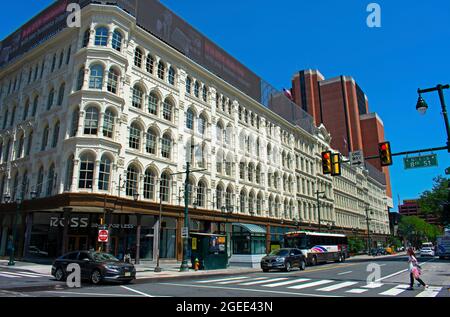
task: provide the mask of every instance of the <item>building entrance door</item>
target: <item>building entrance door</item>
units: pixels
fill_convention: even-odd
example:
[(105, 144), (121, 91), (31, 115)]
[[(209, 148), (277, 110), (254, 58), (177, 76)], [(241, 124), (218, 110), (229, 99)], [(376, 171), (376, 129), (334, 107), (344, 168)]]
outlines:
[(81, 250), (88, 250), (88, 236), (69, 236), (68, 251), (69, 252)]

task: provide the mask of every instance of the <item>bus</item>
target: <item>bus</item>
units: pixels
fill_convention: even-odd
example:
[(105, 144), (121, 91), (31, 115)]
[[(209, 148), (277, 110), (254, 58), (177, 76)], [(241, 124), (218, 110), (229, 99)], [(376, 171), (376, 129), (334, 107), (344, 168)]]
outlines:
[(297, 231), (293, 232), (288, 232), (284, 234), (284, 247), (289, 248), (295, 248), (300, 249), (307, 259), (307, 265), (315, 265), (319, 263), (325, 263), (330, 261), (341, 262), (345, 261), (345, 259), (349, 257), (347, 236), (340, 234), (336, 234), (302, 231)]

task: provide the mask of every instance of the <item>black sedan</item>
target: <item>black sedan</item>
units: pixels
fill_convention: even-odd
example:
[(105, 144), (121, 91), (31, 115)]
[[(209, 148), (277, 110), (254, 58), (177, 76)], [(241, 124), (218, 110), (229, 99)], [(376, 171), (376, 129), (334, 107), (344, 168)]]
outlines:
[(274, 269), (283, 270), (289, 272), (292, 268), (297, 267), (301, 270), (304, 270), (306, 266), (306, 258), (299, 249), (291, 248), (281, 248), (283, 249), (274, 250), (268, 255), (262, 258), (261, 263), (261, 267), (264, 272), (268, 272), (269, 270)]
[(55, 260), (52, 267), (51, 273), (58, 281), (62, 281), (66, 279), (68, 274), (67, 270), (67, 266), (72, 263), (77, 264), (80, 266), (82, 280), (88, 280), (94, 284), (98, 284), (103, 281), (119, 281), (128, 283), (135, 279), (136, 275), (136, 270), (134, 265), (122, 262), (110, 254), (91, 251), (75, 251), (64, 255)]

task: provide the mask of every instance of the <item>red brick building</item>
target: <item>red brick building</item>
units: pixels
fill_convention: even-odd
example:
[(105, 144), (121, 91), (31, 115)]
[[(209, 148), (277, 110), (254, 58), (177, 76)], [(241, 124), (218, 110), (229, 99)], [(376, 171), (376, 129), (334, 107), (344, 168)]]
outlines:
[[(317, 70), (304, 70), (294, 75), (292, 82), (292, 94), (294, 101), (314, 118), (316, 125), (324, 124), (332, 137), (331, 146), (346, 156), (352, 151), (363, 150), (365, 156), (378, 155), (378, 143), (385, 141), (383, 122), (376, 113), (370, 113), (367, 96), (353, 78), (345, 76), (327, 79)], [(388, 168), (382, 168), (378, 160), (370, 160), (369, 163), (385, 174), (387, 187), (387, 195), (392, 199), (392, 192)]]
[(418, 203), (418, 200), (413, 199), (411, 200), (404, 200), (402, 205), (399, 205), (399, 212), (401, 216), (416, 216), (426, 221), (427, 223), (440, 226), (441, 224), (438, 216), (432, 214), (426, 215), (422, 213), (421, 212), (420, 207)]

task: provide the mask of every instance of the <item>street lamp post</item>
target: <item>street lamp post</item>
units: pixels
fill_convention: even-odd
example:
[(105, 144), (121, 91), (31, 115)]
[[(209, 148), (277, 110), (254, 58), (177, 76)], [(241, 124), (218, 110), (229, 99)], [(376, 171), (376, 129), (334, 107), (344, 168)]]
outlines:
[(317, 191), (315, 192), (317, 200), (318, 216), (318, 222), (319, 232), (321, 232), (321, 221), (320, 204), (320, 200), (318, 199), (323, 198), (324, 198), (324, 196), (320, 197), (319, 195), (324, 194), (327, 192), (323, 192)]
[(161, 232), (162, 213), (162, 196), (160, 192), (159, 211), (158, 232), (157, 255), (157, 262), (154, 272), (158, 273), (162, 271), (160, 267), (160, 246), (161, 236), (160, 238)]
[[(369, 217), (369, 210), (370, 210), (368, 205), (366, 205), (365, 212), (366, 212), (366, 216), (367, 232), (367, 245), (368, 255), (370, 255), (371, 240), (370, 233), (370, 227), (369, 223), (371, 219)], [(372, 212), (371, 213), (372, 215)]]
[(443, 115), (446, 128), (447, 136), (447, 148), (449, 153), (450, 151), (450, 126), (446, 107), (444, 95), (443, 91), (450, 88), (450, 85), (442, 85), (440, 84), (433, 88), (423, 89), (418, 89), (419, 98), (416, 107), (417, 111), (422, 114), (425, 114), (428, 108), (428, 106), (424, 99), (422, 98), (422, 94), (431, 92), (438, 91), (439, 96)]
[(14, 266), (15, 264), (15, 258), (14, 260), (15, 252), (15, 244), (17, 236), (17, 229), (19, 214), (22, 202), (22, 197), (18, 197), (16, 201), (16, 211), (13, 229), (12, 246), (11, 244), (10, 255), (10, 260), (9, 258), (8, 266)]

